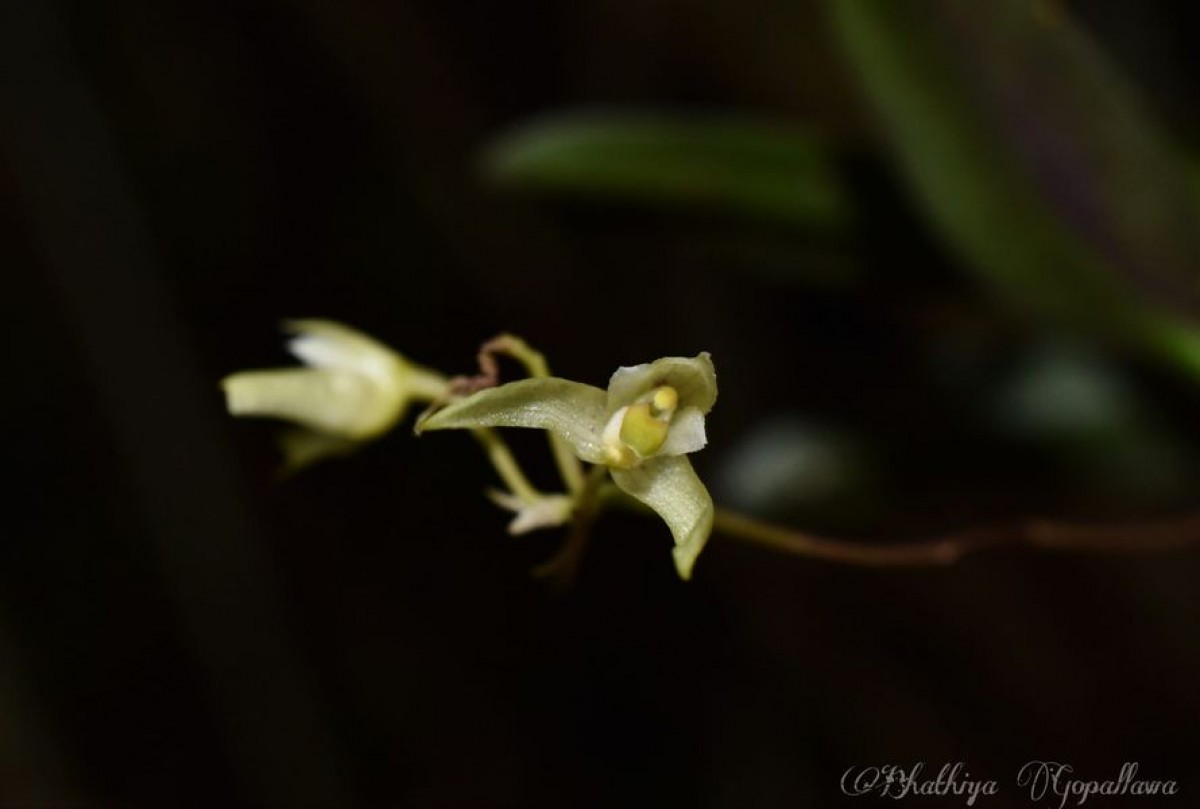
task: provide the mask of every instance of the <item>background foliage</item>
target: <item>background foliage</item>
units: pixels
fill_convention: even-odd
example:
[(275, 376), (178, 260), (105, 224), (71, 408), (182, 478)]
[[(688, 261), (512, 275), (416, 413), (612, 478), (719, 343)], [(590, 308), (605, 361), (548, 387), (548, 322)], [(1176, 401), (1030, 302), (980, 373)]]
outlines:
[[(843, 0), (693, 4), (666, 0), (510, 3), (55, 0), (0, 10), (0, 130), (7, 489), (0, 556), (0, 802), (462, 806), (836, 806), (840, 773), (852, 764), (958, 761), (1007, 785), (1028, 758), (1061, 758), (1092, 777), (1114, 777), (1122, 760), (1193, 789), (1200, 766), (1197, 554), (1113, 559), (997, 551), (946, 570), (872, 571), (786, 558), (715, 540), (688, 586), (676, 582), (661, 525), (632, 516), (605, 517), (574, 592), (556, 601), (526, 573), (555, 548), (555, 536), (507, 538), (504, 516), (477, 495), (491, 480), (469, 441), (399, 432), (355, 457), (279, 482), (267, 428), (226, 419), (215, 380), (232, 370), (280, 363), (279, 319), (322, 315), (361, 326), (426, 365), (466, 373), (480, 340), (510, 329), (545, 351), (558, 374), (601, 385), (616, 365), (711, 350), (722, 391), (698, 465), (719, 501), (804, 527), (883, 542), (1038, 516), (1099, 520), (1183, 514), (1196, 507), (1200, 362), (1195, 331), (1197, 64), (1180, 4)], [(517, 450), (542, 457), (541, 436), (516, 436)]]

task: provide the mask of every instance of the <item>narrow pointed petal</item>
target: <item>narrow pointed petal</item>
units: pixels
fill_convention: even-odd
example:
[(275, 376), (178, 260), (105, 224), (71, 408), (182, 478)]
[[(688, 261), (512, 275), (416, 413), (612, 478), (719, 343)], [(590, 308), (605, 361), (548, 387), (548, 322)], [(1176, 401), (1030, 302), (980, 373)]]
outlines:
[(486, 427), (518, 427), (550, 430), (564, 439), (582, 460), (594, 463), (602, 462), (604, 455), (601, 443), (605, 397), (604, 391), (592, 386), (557, 378), (537, 378), (523, 380), (480, 391), (453, 403), (418, 422), (417, 432), (445, 429), (468, 429)]
[(676, 357), (662, 358), (651, 363), (619, 368), (611, 377), (608, 388), (607, 413), (611, 414), (620, 408), (631, 404), (639, 397), (657, 387), (665, 385), (673, 388), (679, 393), (679, 406), (696, 408), (702, 415), (710, 411), (716, 400), (717, 394), (716, 376), (710, 354), (703, 352), (694, 358)]
[(632, 469), (611, 469), (613, 480), (621, 489), (658, 513), (670, 528), (676, 544), (673, 552), (678, 573), (684, 581), (690, 578), (695, 561), (707, 541), (712, 529), (714, 509), (711, 497), (685, 456), (658, 457)]

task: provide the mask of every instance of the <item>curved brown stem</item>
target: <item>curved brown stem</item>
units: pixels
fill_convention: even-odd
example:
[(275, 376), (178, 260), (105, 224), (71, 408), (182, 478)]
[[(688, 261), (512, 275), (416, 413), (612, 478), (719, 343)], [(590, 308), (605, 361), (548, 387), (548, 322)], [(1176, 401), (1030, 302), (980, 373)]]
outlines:
[(1104, 553), (1137, 553), (1200, 546), (1200, 515), (1169, 521), (1098, 525), (1074, 524), (1036, 520), (1009, 526), (979, 529), (925, 540), (880, 544), (829, 538), (793, 530), (719, 507), (715, 512), (714, 531), (777, 551), (840, 563), (868, 566), (917, 566), (953, 564), (968, 555), (996, 548), (1021, 546), (1049, 550)]

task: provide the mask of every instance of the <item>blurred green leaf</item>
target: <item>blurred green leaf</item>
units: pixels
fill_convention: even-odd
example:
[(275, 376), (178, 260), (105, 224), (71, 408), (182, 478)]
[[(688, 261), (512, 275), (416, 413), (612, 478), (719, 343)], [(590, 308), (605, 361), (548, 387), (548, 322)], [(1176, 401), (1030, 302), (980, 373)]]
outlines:
[(818, 137), (802, 129), (725, 116), (595, 113), (559, 115), (518, 129), (493, 146), (486, 160), (490, 175), (509, 186), (589, 198), (600, 198), (684, 209), (697, 208), (726, 212), (755, 219), (777, 221), (814, 230), (844, 229), (851, 217), (848, 196), (827, 145)]
[(967, 264), (1021, 305), (1051, 319), (1158, 352), (1200, 371), (1200, 333), (1193, 325), (1199, 302), (1200, 234), (1196, 195), (1190, 185), (1189, 167), (1137, 93), (1055, 3), (1012, 0), (966, 3), (954, 0), (828, 0), (846, 52), (880, 118), (903, 174), (938, 231)]

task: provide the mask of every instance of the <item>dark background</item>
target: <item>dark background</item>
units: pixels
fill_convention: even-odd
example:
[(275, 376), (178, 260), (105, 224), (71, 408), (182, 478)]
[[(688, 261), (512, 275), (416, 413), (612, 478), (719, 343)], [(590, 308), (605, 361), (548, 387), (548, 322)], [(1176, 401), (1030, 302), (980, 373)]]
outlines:
[[(716, 537), (689, 585), (675, 579), (664, 526), (634, 515), (605, 515), (575, 588), (556, 597), (528, 571), (555, 550), (558, 535), (506, 536), (505, 517), (479, 496), (492, 477), (472, 441), (452, 433), (413, 439), (405, 427), (354, 456), (280, 481), (269, 426), (227, 418), (216, 382), (232, 370), (286, 364), (276, 324), (285, 317), (335, 317), (372, 333), (424, 365), (470, 373), (479, 342), (507, 329), (544, 350), (557, 374), (602, 385), (615, 366), (708, 349), (718, 365), (722, 396), (709, 421), (710, 447), (694, 460), (717, 498), (806, 527), (882, 542), (1037, 516), (1101, 519), (1184, 513), (1196, 505), (1196, 387), (1144, 360), (1052, 334), (992, 299), (938, 244), (881, 156), (880, 138), (814, 2), (431, 2), (41, 0), (10, 3), (0, 15), (0, 176), (5, 468), (0, 536), (0, 805), (769, 806), (839, 805), (839, 776), (850, 765), (965, 762), (973, 775), (1001, 780), (1000, 806), (1029, 805), (1012, 781), (1021, 762), (1042, 757), (1070, 762), (1084, 778), (1114, 778), (1123, 761), (1140, 761), (1143, 776), (1180, 780), (1182, 797), (1102, 805), (1187, 805), (1200, 787), (1200, 554), (1116, 557), (997, 550), (948, 569), (877, 571), (788, 558)], [(495, 138), (534, 115), (574, 109), (733, 110), (817, 127), (835, 142), (862, 216), (856, 236), (832, 237), (721, 215), (516, 194), (485, 181), (480, 155)], [(1076, 12), (1187, 144), (1197, 135), (1196, 50), (1175, 5), (1110, 2), (1073, 3)], [(1015, 437), (992, 416), (1022, 380), (1066, 368), (1126, 391), (1147, 420), (1096, 443), (1056, 429)], [(757, 479), (740, 459), (753, 439), (794, 459), (783, 475)], [(537, 435), (513, 437), (541, 483), (554, 481)]]

